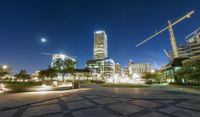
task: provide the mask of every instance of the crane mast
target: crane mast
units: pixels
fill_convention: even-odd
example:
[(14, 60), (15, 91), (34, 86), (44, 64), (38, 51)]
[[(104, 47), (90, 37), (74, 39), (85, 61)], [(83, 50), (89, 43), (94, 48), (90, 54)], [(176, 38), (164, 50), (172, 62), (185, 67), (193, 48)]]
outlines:
[(171, 23), (170, 19), (168, 22), (168, 26), (167, 26), (153, 35), (146, 39), (140, 43), (135, 46), (137, 47), (141, 45), (155, 37), (168, 29), (170, 34), (170, 39), (173, 52), (173, 54), (174, 58), (178, 58), (179, 56), (179, 52), (177, 47), (175, 38), (173, 30), (173, 26), (187, 18), (189, 18), (193, 15), (191, 14), (194, 14), (194, 11), (192, 11), (188, 13), (179, 19), (172, 23)]
[(168, 21), (169, 27), (168, 25), (169, 29), (170, 39), (172, 47), (173, 53), (174, 58), (178, 58), (179, 57), (179, 53), (176, 42), (173, 30), (172, 26), (170, 21)]

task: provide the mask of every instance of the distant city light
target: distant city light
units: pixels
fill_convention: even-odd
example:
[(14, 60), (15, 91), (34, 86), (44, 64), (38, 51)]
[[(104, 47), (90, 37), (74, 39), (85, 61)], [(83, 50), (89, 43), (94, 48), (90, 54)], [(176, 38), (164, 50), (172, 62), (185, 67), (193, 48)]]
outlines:
[(155, 69), (154, 71), (152, 68), (151, 73), (155, 73)]
[(9, 67), (7, 65), (2, 65), (4, 66), (1, 68), (6, 69)]
[(41, 42), (44, 43), (47, 41), (45, 38), (41, 38)]

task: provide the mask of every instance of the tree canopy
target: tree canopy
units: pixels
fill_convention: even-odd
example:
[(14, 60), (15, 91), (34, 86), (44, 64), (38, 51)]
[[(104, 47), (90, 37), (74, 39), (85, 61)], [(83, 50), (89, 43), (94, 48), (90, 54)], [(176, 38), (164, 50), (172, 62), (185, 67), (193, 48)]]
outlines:
[(176, 76), (178, 80), (177, 84), (178, 83), (183, 84), (196, 84), (200, 85), (200, 62), (191, 62), (189, 63), (184, 65), (181, 69), (176, 72)]
[(45, 78), (51, 78), (49, 79), (53, 80), (53, 78), (57, 76), (57, 73), (55, 69), (53, 68), (49, 68), (45, 70), (41, 70), (39, 73), (39, 78), (42, 78), (40, 79), (45, 80)]
[(2, 65), (1, 67), (0, 65), (0, 78), (2, 78), (7, 75), (10, 74), (10, 69), (3, 69)]
[(31, 77), (27, 72), (26, 70), (21, 70), (19, 73), (15, 74), (16, 79), (31, 79)]
[(62, 75), (62, 78), (64, 82), (64, 77), (67, 73), (68, 74), (74, 75), (75, 68), (75, 64), (76, 64), (73, 60), (69, 59), (61, 60), (63, 59), (59, 59), (53, 64), (53, 68), (57, 70), (58, 73)]

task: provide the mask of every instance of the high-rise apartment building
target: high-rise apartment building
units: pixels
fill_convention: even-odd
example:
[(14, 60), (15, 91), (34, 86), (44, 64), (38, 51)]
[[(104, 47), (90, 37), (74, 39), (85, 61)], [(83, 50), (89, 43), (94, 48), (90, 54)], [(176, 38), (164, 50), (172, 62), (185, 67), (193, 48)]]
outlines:
[(200, 57), (200, 28), (198, 29), (192, 33), (192, 34), (187, 37), (187, 38), (189, 45), (189, 49), (191, 57)]
[(95, 32), (94, 33), (94, 46), (93, 55), (93, 59), (103, 59), (108, 57), (107, 44), (107, 36), (105, 32), (106, 31), (97, 31)]

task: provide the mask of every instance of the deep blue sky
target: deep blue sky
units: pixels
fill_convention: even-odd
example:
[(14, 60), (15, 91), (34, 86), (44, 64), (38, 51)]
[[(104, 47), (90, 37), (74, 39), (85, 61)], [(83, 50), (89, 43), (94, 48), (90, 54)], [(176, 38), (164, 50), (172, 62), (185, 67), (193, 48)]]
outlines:
[[(136, 48), (135, 45), (149, 36), (154, 33), (155, 30), (163, 28), (167, 24), (167, 20), (177, 18), (194, 9), (196, 11), (192, 18), (184, 21), (174, 27), (175, 35), (178, 43), (186, 42), (184, 37), (199, 27), (200, 27), (200, 0), (0, 0), (0, 64), (9, 64), (15, 73), (21, 69), (26, 69), (30, 72), (46, 68), (50, 64), (51, 58), (41, 54), (41, 52), (54, 53), (63, 53), (78, 57), (77, 58), (79, 68), (84, 67), (86, 60), (92, 58), (93, 42), (93, 32), (97, 30), (105, 30), (108, 37), (108, 56), (125, 67), (131, 58), (134, 62), (151, 62), (155, 61), (157, 65), (162, 65), (168, 62), (167, 58), (163, 52), (163, 48), (170, 49), (169, 33), (167, 31), (142, 46)], [(48, 40), (47, 44), (41, 43), (40, 40), (43, 36)]]

